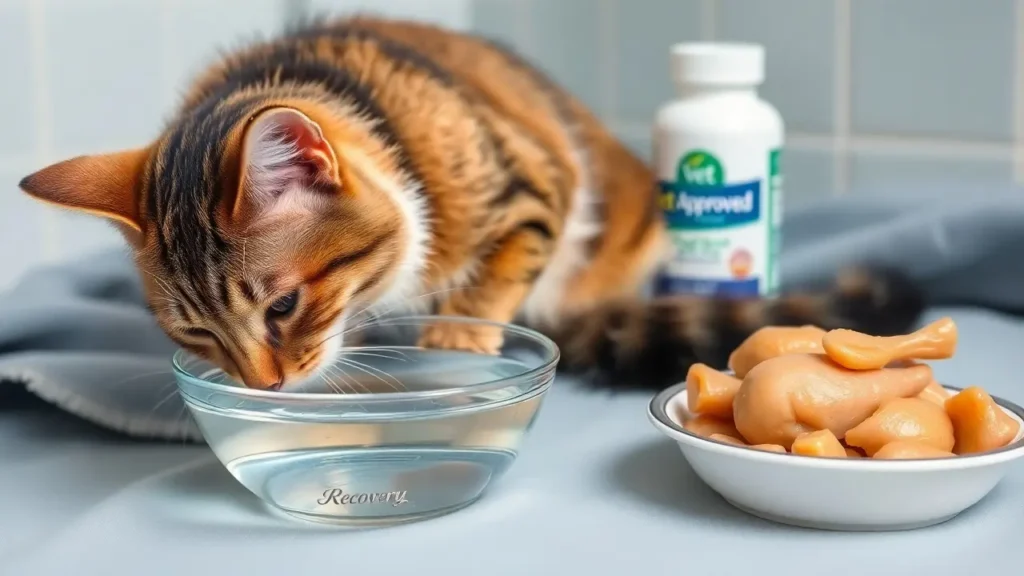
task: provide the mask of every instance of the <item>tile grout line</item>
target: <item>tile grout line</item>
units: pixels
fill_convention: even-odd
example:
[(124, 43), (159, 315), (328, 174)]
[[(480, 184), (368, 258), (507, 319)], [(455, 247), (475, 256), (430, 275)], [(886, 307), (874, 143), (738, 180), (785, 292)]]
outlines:
[(1014, 35), (1015, 39), (1013, 101), (1013, 119), (1015, 152), (1013, 162), (1013, 168), (1014, 180), (1017, 185), (1024, 185), (1024, 21), (1024, 0), (1016, 0), (1014, 4), (1015, 20)]
[(700, 33), (703, 40), (709, 42), (714, 40), (716, 36), (717, 21), (718, 11), (717, 0), (702, 0), (701, 7)]
[(598, 36), (601, 53), (599, 54), (601, 89), (605, 94), (602, 100), (603, 114), (606, 123), (615, 123), (618, 116), (619, 105), (617, 89), (619, 84), (619, 62), (616, 49), (618, 37), (618, 28), (615, 16), (617, 5), (620, 0), (600, 0), (598, 6)]
[(852, 12), (851, 0), (835, 0), (834, 8), (835, 12), (835, 69), (833, 81), (834, 130), (833, 145), (833, 196), (843, 196), (849, 192), (850, 184), (850, 162), (851, 86), (852, 30), (851, 12)]
[(911, 157), (959, 157), (983, 160), (1000, 160), (1005, 161), (1011, 159), (1013, 154), (1013, 146), (1008, 143), (976, 142), (938, 139), (895, 137), (883, 135), (851, 135), (846, 138), (844, 146), (847, 152), (863, 152), (900, 155)]
[[(977, 159), (1004, 160), (1013, 156), (1015, 147), (1009, 143), (950, 140), (874, 134), (854, 135), (847, 136), (847, 148), (852, 151), (897, 154), (902, 154), (907, 156), (930, 157), (962, 156)], [(798, 150), (831, 152), (835, 145), (835, 135), (792, 132), (787, 134), (786, 147)], [(627, 138), (644, 138), (650, 136), (647, 126), (641, 123), (618, 123), (610, 126), (615, 134)]]
[[(53, 143), (54, 123), (48, 62), (46, 24), (46, 9), (43, 0), (28, 0), (29, 28), (29, 55), (32, 71), (32, 85), (37, 142), (34, 154), (35, 161), (42, 166), (53, 161)], [(61, 233), (57, 214), (51, 209), (43, 209), (41, 225), (43, 233), (43, 260), (55, 261), (60, 258)]]

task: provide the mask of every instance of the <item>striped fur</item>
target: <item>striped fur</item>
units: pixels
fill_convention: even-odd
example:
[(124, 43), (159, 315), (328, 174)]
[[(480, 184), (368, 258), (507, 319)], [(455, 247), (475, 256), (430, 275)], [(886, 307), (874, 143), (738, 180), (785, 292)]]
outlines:
[[(486, 40), (424, 24), (369, 18), (318, 21), (227, 53), (194, 81), (180, 108), (156, 140), (139, 149), (75, 158), (45, 168), (22, 180), (21, 188), (41, 200), (112, 219), (131, 246), (155, 317), (171, 338), (217, 363), (248, 386), (270, 388), (297, 382), (321, 370), (343, 342), (338, 334), (355, 311), (401, 304), (428, 305), (441, 314), (467, 315), (504, 322), (519, 320), (554, 336), (563, 350), (563, 368), (591, 374), (609, 386), (659, 388), (681, 378), (694, 361), (723, 366), (729, 349), (764, 324), (813, 324), (895, 334), (913, 325), (923, 305), (914, 288), (893, 273), (858, 273), (822, 295), (789, 295), (775, 301), (719, 301), (691, 298), (644, 301), (638, 296), (667, 252), (651, 171), (575, 99), (515, 54)], [(499, 333), (448, 327), (427, 330), (422, 344), (492, 352), (501, 344)]]

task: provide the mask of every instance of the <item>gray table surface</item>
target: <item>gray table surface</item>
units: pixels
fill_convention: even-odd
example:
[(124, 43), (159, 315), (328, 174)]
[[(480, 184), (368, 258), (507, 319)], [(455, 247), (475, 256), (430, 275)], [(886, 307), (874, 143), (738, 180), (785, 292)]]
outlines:
[[(477, 504), (454, 514), (425, 522), (386, 529), (351, 531), (306, 524), (269, 515), (254, 497), (231, 479), (205, 446), (135, 442), (103, 432), (45, 406), (11, 399), (11, 391), (0, 395), (0, 572), (3, 576), (216, 574), (273, 575), (321, 574), (520, 575), (666, 574), (723, 575), (983, 574), (1021, 574), (1019, 547), (1024, 529), (1024, 461), (1016, 466), (989, 497), (956, 519), (937, 527), (902, 533), (830, 533), (786, 527), (753, 518), (731, 508), (696, 477), (674, 444), (654, 431), (645, 414), (650, 394), (613, 395), (579, 389), (564, 379), (555, 385), (516, 465)], [(1024, 404), (1020, 367), (1024, 352), (1024, 322), (984, 312), (946, 309), (929, 315), (951, 314), (960, 326), (961, 342), (957, 358), (934, 365), (939, 379), (953, 385), (981, 385), (993, 393)]]

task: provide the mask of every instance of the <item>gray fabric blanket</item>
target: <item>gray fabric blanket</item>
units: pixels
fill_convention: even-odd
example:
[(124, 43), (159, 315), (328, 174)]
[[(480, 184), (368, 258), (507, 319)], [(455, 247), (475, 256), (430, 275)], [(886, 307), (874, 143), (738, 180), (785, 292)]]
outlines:
[[(35, 270), (0, 299), (0, 386), (21, 386), (63, 409), (102, 426), (134, 437), (202, 440), (176, 392), (168, 358), (176, 347), (163, 335), (144, 306), (135, 271), (124, 251), (115, 251), (59, 266)], [(782, 275), (785, 288), (813, 286), (829, 281), (839, 267), (867, 259), (901, 267), (924, 282), (934, 304), (972, 304), (1003, 310), (1024, 310), (1024, 201), (1021, 190), (983, 191), (965, 189), (957, 191), (888, 194), (852, 195), (788, 213), (784, 225)]]

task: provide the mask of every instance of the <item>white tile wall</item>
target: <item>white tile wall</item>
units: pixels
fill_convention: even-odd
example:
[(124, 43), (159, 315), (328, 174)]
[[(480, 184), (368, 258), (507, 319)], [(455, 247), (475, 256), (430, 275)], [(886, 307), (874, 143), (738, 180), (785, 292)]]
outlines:
[(42, 232), (44, 228), (46, 215), (43, 207), (17, 190), (16, 184), (27, 172), (30, 167), (28, 162), (9, 161), (0, 166), (0, 287), (9, 282), (31, 266), (44, 261), (46, 247)]
[(50, 89), (49, 103), (51, 107), (52, 131), (48, 139), (54, 150), (68, 155), (139, 145), (157, 134), (164, 91), (161, 81), (160, 56), (161, 13), (152, 2), (85, 2), (69, 0), (48, 0), (39, 3), (45, 25), (38, 32), (44, 35), (46, 50), (43, 74)]
[(606, 54), (601, 43), (605, 39), (599, 34), (582, 34), (570, 37), (565, 32), (576, 27), (582, 30), (602, 30), (601, 15), (594, 0), (560, 0), (535, 3), (532, 7), (534, 13), (529, 26), (529, 41), (521, 46), (522, 53), (576, 94), (584, 103), (600, 114), (607, 115), (611, 112), (608, 97), (611, 91), (603, 82), (602, 67), (607, 65), (610, 52)]
[(682, 0), (661, 3), (651, 0), (635, 2), (613, 2), (605, 19), (612, 21), (616, 31), (608, 41), (614, 46), (616, 56), (612, 62), (605, 62), (602, 69), (616, 77), (612, 84), (614, 117), (630, 120), (652, 119), (660, 106), (675, 93), (670, 74), (669, 46), (680, 41), (695, 41), (701, 38), (700, 4), (699, 0)]
[(248, 40), (271, 35), (282, 27), (286, 17), (287, 3), (281, 0), (177, 0), (165, 3), (162, 19), (162, 52), (164, 60), (161, 93), (167, 107), (173, 106), (187, 87), (190, 80), (201, 71), (205, 64), (220, 52), (231, 48)]
[(471, 0), (0, 0), (0, 70), (4, 70), (0, 91), (0, 227), (0, 290), (12, 284), (29, 268), (45, 261), (58, 261), (121, 244), (120, 236), (105, 221), (64, 211), (32, 201), (17, 189), (18, 180), (46, 164), (74, 155), (140, 145), (156, 135), (190, 79), (219, 50), (227, 49), (255, 36), (273, 34), (298, 10), (339, 13), (357, 10), (422, 19), (457, 28), (468, 28), (472, 21)]
[(305, 0), (302, 4), (306, 4), (308, 12), (337, 14), (344, 13), (361, 12), (401, 18), (407, 18), (430, 22), (458, 29), (468, 29), (472, 23), (472, 0)]
[[(754, 41), (764, 44), (768, 53), (766, 60), (766, 79), (761, 89), (762, 96), (776, 104), (786, 121), (789, 131), (810, 132), (827, 132), (833, 129), (835, 122), (835, 85), (832, 72), (836, 67), (836, 50), (833, 27), (819, 24), (834, 22), (836, 6), (834, 2), (815, 0), (772, 0), (768, 2), (752, 2), (748, 0), (718, 0), (717, 25), (714, 36), (723, 41)], [(780, 14), (788, 15), (786, 26), (765, 25)]]
[(975, 185), (1024, 188), (1024, 0), (669, 0), (477, 0), (474, 4), (476, 30), (514, 44), (555, 74), (555, 78), (591, 105), (626, 143), (646, 157), (655, 107), (672, 97), (667, 58), (672, 43), (698, 40), (755, 41), (766, 46), (768, 76), (760, 92), (780, 109), (787, 124), (787, 146), (782, 158), (787, 207), (867, 188), (899, 190), (942, 179), (948, 191)]
[(1006, 121), (1013, 106), (1014, 68), (1020, 56), (1015, 54), (1014, 46), (1017, 29), (1015, 0), (988, 0), (967, 3), (961, 0), (857, 0), (852, 19), (852, 129), (864, 133), (906, 134), (927, 137), (1010, 142), (1014, 137), (1014, 124)]
[(0, 42), (4, 46), (0, 51), (0, 68), (3, 72), (3, 82), (0, 92), (4, 108), (13, 111), (8, 113), (0, 112), (3, 117), (3, 130), (0, 130), (0, 158), (8, 158), (28, 155), (37, 145), (33, 121), (31, 88), (33, 77), (31, 60), (25, 57), (29, 43), (29, 13), (21, 3), (5, 2), (0, 0)]
[[(41, 36), (46, 48), (42, 71), (48, 91), (50, 127), (42, 138), (48, 144), (43, 156), (55, 159), (142, 145), (157, 135), (163, 110), (164, 90), (161, 82), (160, 51), (160, 10), (151, 2), (76, 2), (72, 0), (50, 0), (37, 3), (39, 19), (45, 24), (32, 32)], [(115, 244), (121, 239), (105, 220), (74, 213), (54, 210), (55, 225), (51, 230), (61, 256), (72, 257)]]
[(870, 150), (856, 151), (851, 154), (850, 176), (852, 193), (863, 195), (885, 194), (896, 191), (902, 194), (938, 199), (947, 194), (984, 194), (989, 190), (1003, 191), (1012, 186), (1013, 178), (1010, 154), (959, 154), (941, 157), (912, 150), (882, 153)]

